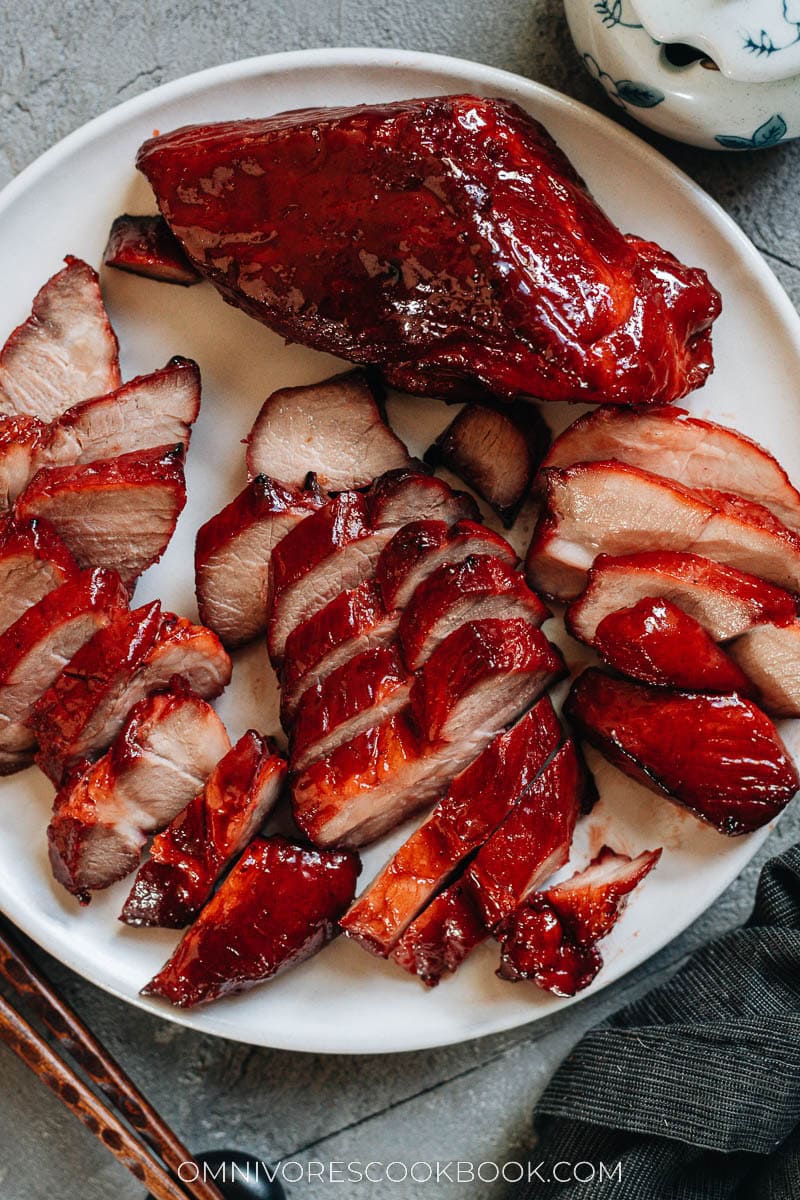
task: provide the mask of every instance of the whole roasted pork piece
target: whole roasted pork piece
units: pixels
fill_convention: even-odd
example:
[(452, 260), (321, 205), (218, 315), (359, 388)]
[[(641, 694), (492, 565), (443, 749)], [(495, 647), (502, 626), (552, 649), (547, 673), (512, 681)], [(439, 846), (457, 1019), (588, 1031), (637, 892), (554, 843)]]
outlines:
[(23, 520), (4, 513), (0, 518), (0, 633), (4, 632), (30, 607), (38, 602), (48, 593), (76, 575), (79, 569), (75, 560), (55, 531), (45, 520)]
[(709, 490), (692, 490), (645, 471), (615, 461), (580, 464), (545, 472), (545, 503), (533, 535), (526, 562), (527, 577), (532, 587), (550, 597), (569, 601), (584, 589), (590, 568), (599, 554), (620, 555), (650, 551), (687, 551), (725, 564), (793, 591), (800, 591), (800, 536), (787, 528), (768, 509), (730, 494)]
[(766, 623), (755, 627), (745, 633), (728, 647), (731, 657), (748, 678), (760, 705), (773, 715), (783, 717), (800, 717), (800, 621), (794, 620), (781, 624)]
[(0, 413), (34, 416), (46, 422), (53, 420), (77, 402), (112, 391), (120, 386), (118, 343), (103, 303), (97, 273), (82, 260), (68, 256), (65, 267), (43, 286), (34, 299), (31, 316), (12, 333), (0, 352)]
[(592, 643), (604, 662), (621, 673), (646, 683), (692, 691), (753, 694), (753, 690), (742, 670), (697, 621), (667, 600), (646, 598), (632, 606), (607, 615), (597, 627)]
[(391, 956), (405, 970), (418, 976), (427, 987), (435, 986), (445, 973), (453, 972), (498, 923), (511, 913), (541, 882), (567, 862), (577, 817), (593, 785), (572, 740), (564, 743), (508, 812), (504, 820), (485, 842), (465, 871), (430, 903), (408, 927), (396, 945)]
[(218, 634), (229, 650), (242, 645), (266, 631), (268, 623), (268, 590), (269, 570), (273, 549), (300, 521), (325, 503), (326, 498), (315, 485), (301, 489), (287, 488), (264, 475), (258, 475), (225, 507), (198, 530), (195, 549), (195, 575), (197, 600), (201, 621)]
[(615, 460), (675, 480), (689, 488), (710, 489), (737, 494), (767, 508), (789, 528), (800, 531), (800, 494), (792, 485), (785, 471), (771, 454), (743, 434), (721, 425), (697, 418), (678, 408), (661, 408), (642, 411), (602, 408), (580, 417), (557, 438), (542, 464), (543, 468), (568, 467), (578, 463)]
[(196, 364), (188, 359), (173, 358), (163, 369), (127, 382), (114, 392), (79, 403), (48, 424), (29, 416), (0, 416), (0, 507), (13, 503), (41, 467), (83, 464), (167, 445), (180, 444), (185, 451), (188, 447), (191, 428), (198, 415), (200, 402), (200, 375)]
[(231, 678), (231, 661), (218, 639), (210, 630), (163, 611), (156, 600), (132, 612), (119, 616), (81, 648), (35, 707), (31, 723), (39, 744), (38, 765), (58, 787), (68, 771), (83, 759), (95, 757), (113, 742), (133, 705), (152, 692), (165, 688), (178, 678), (205, 700), (219, 695)]
[(643, 852), (633, 859), (604, 846), (587, 867), (563, 882), (530, 897), (502, 922), (496, 933), (501, 946), (500, 978), (512, 981), (531, 979), (541, 988), (563, 997), (572, 996), (589, 985), (604, 963), (596, 944), (609, 934), (625, 908), (631, 893), (654, 867), (661, 856), (661, 849)]
[(378, 956), (387, 956), (407, 927), (440, 888), (444, 887), (468, 858), (493, 833), (560, 744), (563, 734), (549, 698), (545, 696), (509, 730), (498, 735), (475, 761), (456, 777), (429, 817), (396, 852), (390, 861), (347, 911), (341, 923), (346, 933)]
[(103, 259), (104, 265), (163, 282), (190, 286), (200, 281), (200, 275), (192, 266), (177, 240), (162, 217), (154, 215), (138, 215), (122, 214), (113, 221)]
[(54, 682), (65, 665), (97, 631), (128, 610), (128, 595), (118, 576), (104, 568), (97, 568), (79, 574), (49, 593), (22, 615), (0, 638), (0, 774), (9, 774), (28, 766), (33, 760), (36, 742), (29, 723), (33, 706)]
[(253, 987), (316, 954), (336, 933), (338, 920), (353, 898), (360, 864), (356, 854), (314, 850), (277, 837), (254, 840), (194, 924), (187, 931), (167, 964), (142, 990), (145, 995), (160, 996), (177, 1006), (190, 1007)]
[(209, 898), (218, 878), (258, 831), (277, 801), (286, 776), (286, 763), (268, 740), (250, 729), (221, 760), (207, 778), (204, 787), (154, 840), (148, 860), (140, 868), (119, 919), (130, 925), (182, 928), (193, 921)]
[(301, 487), (309, 471), (315, 474), (321, 488), (332, 493), (365, 487), (385, 472), (409, 466), (411, 462), (407, 449), (386, 423), (382, 415), (383, 395), (375, 380), (363, 371), (357, 369), (311, 385), (279, 389), (264, 402), (247, 440), (246, 460), (249, 477), (265, 474), (289, 487)]
[(136, 452), (83, 465), (42, 468), (17, 500), (16, 511), (22, 519), (45, 518), (52, 524), (81, 567), (104, 565), (115, 569), (129, 588), (145, 569), (159, 560), (168, 546), (186, 499), (183, 447), (179, 445)]
[(296, 823), (316, 845), (360, 846), (371, 842), (432, 801), (445, 790), (451, 779), (474, 760), (499, 732), (525, 711), (564, 670), (563, 659), (541, 632), (520, 619), (486, 620), (461, 626), (443, 642), (415, 676), (408, 705), (311, 764), (293, 780), (293, 803)]
[(685, 267), (660, 247), (620, 233), (592, 200), (583, 182), (542, 126), (510, 101), (459, 94), (346, 109), (303, 110), (255, 120), (186, 127), (145, 142), (136, 162), (152, 185), (162, 213), (195, 264), (229, 300), (289, 339), (359, 363), (376, 363), (400, 390), (468, 399), (483, 395), (630, 404), (671, 402), (702, 384), (712, 367), (710, 328), (720, 309), (719, 297), (702, 271)]
[(405, 661), (410, 670), (417, 670), (449, 634), (462, 623), (493, 617), (500, 618), (519, 617), (538, 627), (549, 617), (550, 613), (509, 561), (492, 554), (474, 553), (461, 560), (442, 564), (416, 587), (400, 618), (397, 637)]
[(573, 636), (591, 647), (600, 624), (610, 615), (654, 596), (668, 601), (692, 617), (718, 642), (727, 641), (762, 623), (774, 622), (780, 624), (793, 621), (798, 615), (798, 597), (760, 579), (698, 555), (668, 551), (653, 551), (616, 557), (603, 555), (597, 558), (589, 572), (587, 585), (579, 597), (571, 603), (565, 614), (566, 627)]
[(734, 835), (752, 832), (778, 815), (800, 787), (797, 770), (772, 721), (751, 702), (735, 694), (727, 696), (667, 691), (611, 677), (596, 669), (585, 671), (573, 685), (564, 711), (580, 734), (626, 775), (684, 806), (723, 833)]
[(525, 401), (518, 401), (499, 408), (476, 404), (466, 405), (426, 452), (425, 460), (435, 466), (444, 465), (462, 479), (491, 505), (508, 528), (512, 525), (530, 489), (551, 440), (550, 430), (536, 407)]
[(109, 750), (96, 762), (74, 773), (56, 795), (48, 836), (50, 861), (55, 878), (82, 903), (88, 903), (91, 892), (110, 886), (136, 869), (148, 835), (164, 827), (202, 787), (219, 759), (230, 750), (230, 741), (222, 723), (210, 705), (186, 688), (179, 687), (149, 696), (135, 704)]

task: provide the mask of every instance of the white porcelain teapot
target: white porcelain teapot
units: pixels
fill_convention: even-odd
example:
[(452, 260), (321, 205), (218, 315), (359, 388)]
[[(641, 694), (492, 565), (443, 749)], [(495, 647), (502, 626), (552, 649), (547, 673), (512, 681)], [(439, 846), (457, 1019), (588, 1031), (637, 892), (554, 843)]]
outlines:
[(800, 135), (800, 0), (565, 0), (565, 9), (573, 41), (588, 70), (604, 86), (610, 97), (639, 121), (662, 134), (709, 149), (737, 151), (764, 148)]

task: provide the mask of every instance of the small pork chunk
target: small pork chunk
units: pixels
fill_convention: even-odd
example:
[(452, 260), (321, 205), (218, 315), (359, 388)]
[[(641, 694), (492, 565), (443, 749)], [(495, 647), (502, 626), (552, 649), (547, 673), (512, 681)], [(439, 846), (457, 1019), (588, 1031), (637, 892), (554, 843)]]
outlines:
[(216, 883), (225, 870), (258, 831), (278, 800), (286, 775), (286, 763), (269, 740), (250, 729), (221, 760), (208, 777), (204, 787), (154, 840), (149, 858), (139, 870), (120, 917), (128, 925), (182, 928), (193, 921), (209, 898)]
[(264, 402), (247, 440), (246, 460), (249, 477), (265, 474), (289, 487), (300, 488), (309, 472), (314, 472), (322, 489), (331, 493), (363, 488), (385, 473), (411, 465), (407, 449), (386, 423), (382, 414), (383, 392), (375, 377), (362, 370), (353, 370), (313, 384), (279, 389)]
[(166, 966), (142, 989), (143, 994), (159, 996), (180, 1007), (191, 1007), (254, 987), (317, 953), (336, 933), (338, 920), (352, 899), (360, 866), (357, 856), (349, 853), (321, 851), (303, 847), (277, 837), (254, 840), (195, 923), (188, 929)]
[(48, 832), (50, 861), (55, 878), (82, 903), (88, 903), (92, 892), (111, 885), (135, 870), (148, 835), (164, 827), (202, 787), (219, 759), (230, 750), (230, 741), (221, 721), (209, 704), (187, 689), (178, 687), (149, 696), (134, 705), (110, 749), (96, 762), (75, 773), (57, 793)]
[(137, 215), (123, 214), (113, 220), (103, 259), (105, 265), (158, 281), (188, 286), (200, 282), (200, 276), (189, 261), (178, 240), (172, 233), (163, 217), (156, 215)]

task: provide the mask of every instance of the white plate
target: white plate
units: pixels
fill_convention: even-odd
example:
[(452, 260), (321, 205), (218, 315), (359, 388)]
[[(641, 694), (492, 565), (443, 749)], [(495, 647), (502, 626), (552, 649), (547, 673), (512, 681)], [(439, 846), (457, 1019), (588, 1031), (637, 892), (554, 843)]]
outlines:
[[(185, 123), (253, 116), (310, 105), (350, 104), (465, 90), (511, 97), (544, 122), (584, 175), (596, 196), (622, 228), (656, 239), (688, 262), (705, 266), (724, 296), (725, 310), (715, 329), (716, 373), (690, 407), (736, 426), (779, 454), (790, 473), (800, 477), (800, 449), (788, 432), (796, 423), (793, 381), (800, 379), (800, 322), (774, 277), (737, 227), (695, 184), (635, 137), (587, 108), (532, 82), (488, 67), (430, 55), (372, 50), (326, 50), (278, 55), (227, 65), (168, 84), (122, 105), (65, 139), (20, 175), (0, 197), (0, 251), (5, 285), (0, 292), (0, 333), (24, 318), (34, 292), (70, 251), (98, 265), (111, 219), (120, 212), (154, 210), (148, 187), (133, 167), (135, 151), (147, 136)], [(43, 839), (52, 794), (42, 775), (32, 770), (0, 783), (0, 907), (38, 943), (80, 974), (118, 996), (196, 1029), (260, 1045), (321, 1052), (379, 1052), (408, 1050), (460, 1041), (541, 1018), (567, 1005), (525, 984), (510, 986), (493, 977), (497, 948), (481, 947), (454, 978), (428, 994), (413, 980), (342, 939), (304, 966), (246, 995), (188, 1014), (138, 997), (138, 990), (164, 961), (176, 940), (174, 933), (130, 930), (116, 921), (128, 884), (99, 895), (85, 911), (51, 881)], [(245, 480), (240, 444), (263, 398), (277, 386), (323, 378), (337, 361), (282, 341), (221, 301), (208, 284), (185, 291), (108, 270), (102, 279), (128, 376), (157, 367), (174, 353), (194, 356), (203, 368), (204, 399), (188, 462), (189, 503), (164, 561), (142, 579), (136, 600), (161, 596), (168, 606), (193, 614), (192, 546), (196, 528), (233, 496)], [(594, 757), (603, 799), (579, 830), (573, 861), (581, 864), (606, 839), (627, 852), (664, 844), (665, 855), (604, 947), (606, 964), (593, 989), (607, 985), (660, 949), (706, 909), (746, 864), (768, 833), (729, 840), (631, 783)], [(250, 723), (265, 731), (277, 730), (275, 687), (261, 645), (238, 654), (233, 684), (218, 706), (234, 737)], [(424, 449), (449, 415), (442, 404), (404, 398), (390, 403), (393, 424), (417, 452)], [(364, 880), (374, 874), (390, 848), (387, 842), (365, 854)], [(548, 408), (548, 418), (563, 426), (576, 412), (559, 405)], [(526, 528), (516, 538), (524, 549)]]

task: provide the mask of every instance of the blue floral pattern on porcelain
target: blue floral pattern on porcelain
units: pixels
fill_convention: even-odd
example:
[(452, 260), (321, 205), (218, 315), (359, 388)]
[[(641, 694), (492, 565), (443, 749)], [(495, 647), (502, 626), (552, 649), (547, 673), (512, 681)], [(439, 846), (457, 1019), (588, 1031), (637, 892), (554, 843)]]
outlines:
[[(766, 149), (800, 135), (800, 74), (777, 79), (773, 70), (763, 83), (743, 83), (725, 73), (708, 54), (709, 38), (699, 24), (708, 0), (565, 0), (565, 10), (573, 40), (588, 71), (604, 88), (613, 101), (651, 129), (674, 138), (711, 149), (731, 151)], [(747, 0), (749, 16), (762, 28), (758, 34), (739, 29), (737, 35), (741, 56), (772, 59), (795, 44), (788, 36), (781, 42), (774, 23), (776, 0)], [(659, 28), (686, 29), (687, 12), (697, 24), (697, 31), (681, 45), (679, 54), (655, 35)], [(797, 36), (795, 53), (800, 51), (800, 0), (777, 0), (785, 23)], [(726, 6), (738, 9), (743, 0), (727, 0)], [(712, 11), (719, 26), (719, 3)], [(742, 40), (754, 43), (745, 51)], [(650, 17), (657, 12), (655, 26)]]

